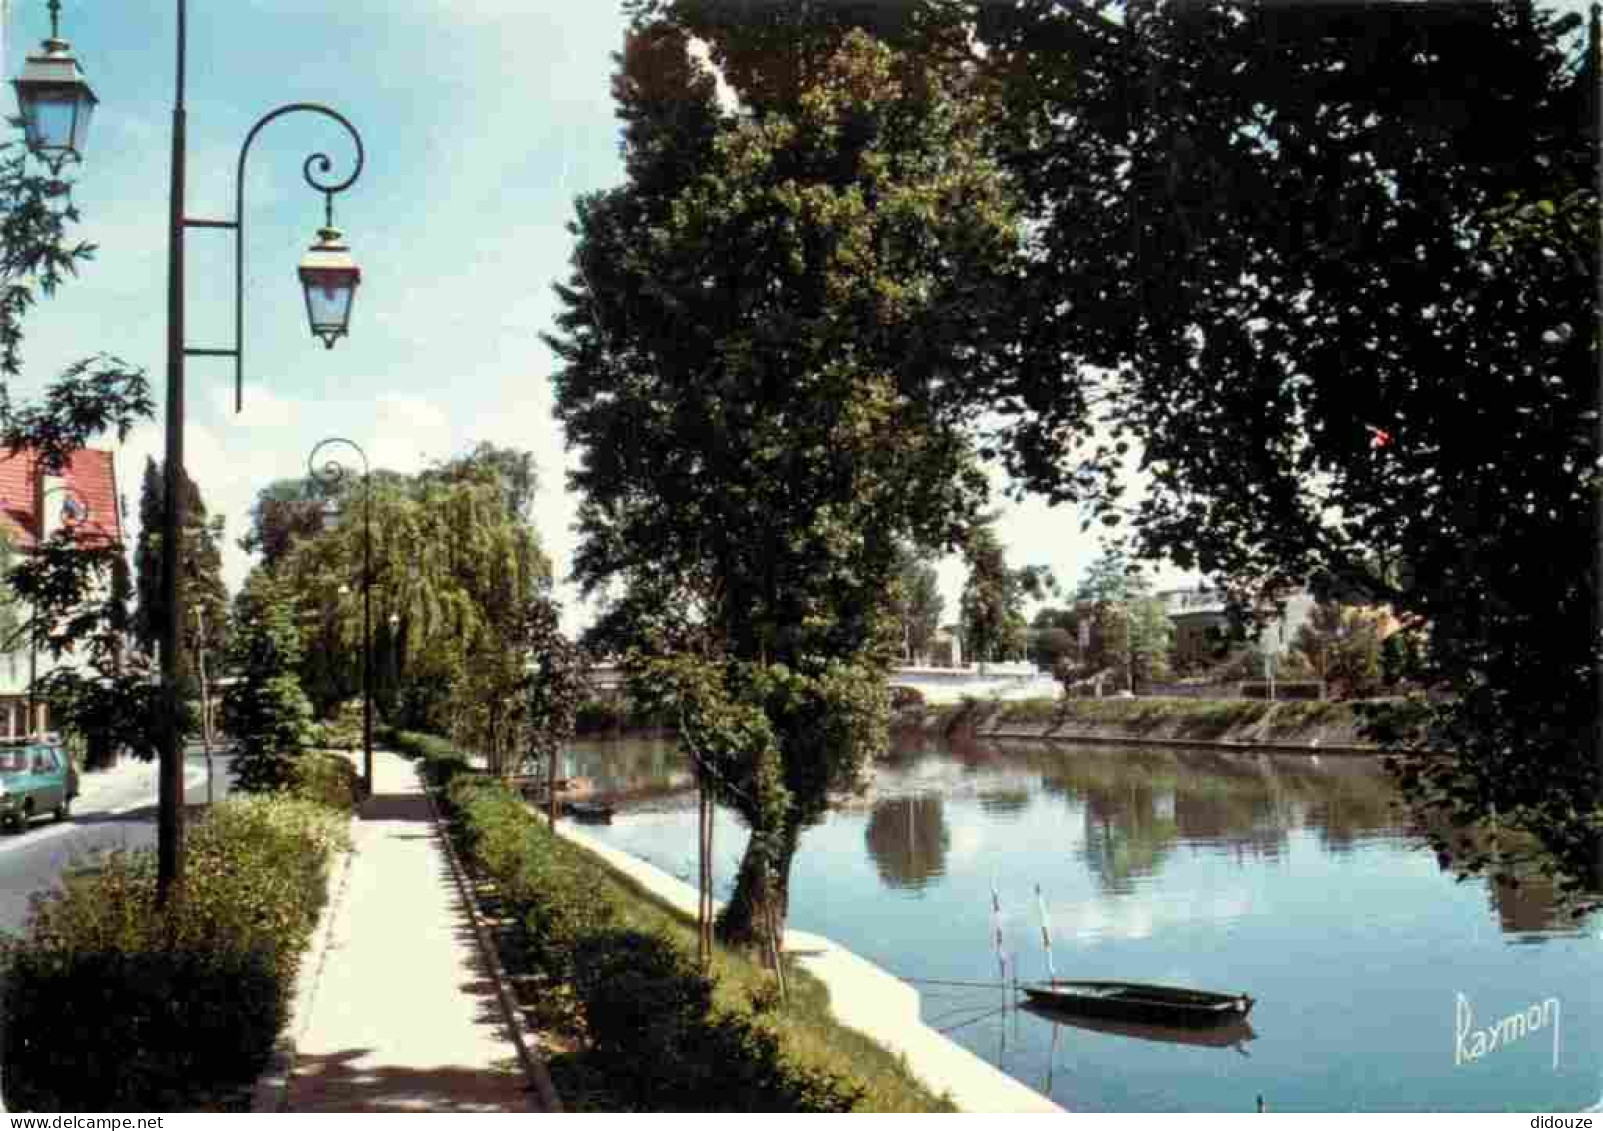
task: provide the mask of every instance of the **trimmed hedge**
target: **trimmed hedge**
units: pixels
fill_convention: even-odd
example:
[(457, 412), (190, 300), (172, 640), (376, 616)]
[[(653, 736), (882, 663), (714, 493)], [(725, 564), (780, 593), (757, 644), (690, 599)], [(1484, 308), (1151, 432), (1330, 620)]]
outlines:
[(522, 923), (526, 963), (552, 988), (554, 998), (570, 991), (576, 999), (594, 1059), (625, 1103), (645, 1110), (835, 1112), (852, 1110), (867, 1089), (856, 1079), (793, 1062), (775, 1029), (746, 1012), (713, 1010), (711, 981), (700, 974), (688, 953), (666, 938), (611, 927), (620, 916), (602, 881), (601, 868), (585, 854), (554, 835), (515, 792), (484, 776), (456, 772), (443, 796), (458, 821), (457, 839), (474, 864), (495, 882), (504, 911)]
[(170, 914), (156, 910), (156, 856), (152, 850), (114, 851), (96, 871), (70, 875), (61, 888), (35, 898), (23, 936), (3, 945), (4, 993), (0, 1006), (4, 1096), (12, 1111), (192, 1111), (254, 1082), (285, 1020), (295, 976), (326, 896), (327, 871), (334, 853), (350, 846), (344, 817), (315, 802), (279, 795), (230, 800), (211, 807), (188, 833), (185, 897)]
[(621, 879), (593, 856), (556, 836), (513, 790), (469, 767), (468, 759), (447, 742), (423, 734), (389, 731), (384, 742), (417, 757), (426, 780), (447, 784), (438, 796), (452, 823), (452, 836), (476, 871), (491, 882), (498, 911), (523, 928), (499, 941), (510, 972), (522, 978), (524, 1001), (548, 1030), (580, 1041), (580, 1049), (552, 1057), (550, 1068), (570, 1111), (952, 1111), (949, 1101), (929, 1095), (896, 1056), (832, 1019), (824, 986), (793, 968), (790, 1004), (778, 1011), (771, 976), (739, 956), (719, 949), (707, 996), (692, 957), (691, 931), (682, 917)]
[(573, 847), (555, 837), (516, 793), (483, 777), (458, 775), (446, 792), (447, 803), (462, 817), (462, 847), (498, 885), (510, 912), (524, 924), (530, 959), (541, 974), (563, 983), (572, 979), (574, 951), (580, 940), (609, 926), (615, 914), (610, 902), (596, 897), (594, 883), (584, 873), (582, 858)]
[(435, 788), (444, 788), (457, 774), (471, 769), (468, 757), (447, 740), (428, 734), (387, 727), (375, 727), (375, 741), (379, 741), (378, 731), (382, 730), (382, 740), (388, 747), (422, 762), (426, 781)]

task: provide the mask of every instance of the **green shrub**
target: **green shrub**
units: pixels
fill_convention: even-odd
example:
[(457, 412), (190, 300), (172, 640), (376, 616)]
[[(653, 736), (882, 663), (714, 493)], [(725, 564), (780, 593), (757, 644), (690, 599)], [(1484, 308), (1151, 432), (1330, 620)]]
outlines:
[(360, 774), (346, 757), (325, 751), (307, 751), (296, 761), (290, 789), (293, 795), (344, 812), (352, 811), (362, 800), (363, 786)]
[(574, 850), (553, 836), (542, 820), (534, 815), (520, 797), (505, 786), (486, 777), (458, 776), (447, 790), (447, 798), (462, 816), (459, 838), (465, 852), (488, 875), (499, 884), (511, 910), (524, 922), (531, 957), (541, 972), (554, 979), (565, 980), (571, 975), (574, 947), (586, 935), (610, 925), (613, 911), (609, 902), (596, 897), (593, 884), (576, 868)]
[(868, 1091), (860, 1081), (819, 1067), (800, 1064), (784, 1053), (780, 1035), (763, 1019), (737, 1011), (712, 1018), (696, 1032), (689, 1047), (688, 1086), (696, 1100), (688, 1110), (791, 1113), (848, 1113), (855, 1110)]
[(61, 888), (34, 899), (23, 937), (7, 945), (0, 1037), (4, 1042), (3, 1089), (9, 1106), (33, 1110), (192, 1110), (195, 1100), (254, 1080), (285, 1018), (297, 968), (326, 894), (327, 868), (334, 852), (349, 845), (343, 818), (321, 805), (280, 795), (234, 799), (212, 807), (190, 832), (184, 898), (170, 914), (156, 911), (156, 859), (152, 850), (116, 851), (101, 858), (95, 871), (69, 875)]
[(349, 699), (338, 705), (331, 718), (324, 723), (321, 744), (329, 748), (353, 751), (363, 748), (365, 729), (364, 702), (359, 699)]
[(711, 1005), (712, 983), (697, 970), (693, 961), (667, 938), (631, 930), (611, 930), (598, 932), (581, 943), (575, 953), (573, 986), (582, 1007), (594, 1054), (619, 1069), (631, 1067), (645, 1087), (677, 1073), (677, 1064), (701, 1027)]
[(533, 959), (549, 977), (565, 981), (572, 978), (576, 951), (586, 938), (609, 927), (616, 917), (612, 904), (597, 894), (594, 883), (578, 869), (554, 857), (542, 862), (537, 859), (526, 861), (511, 886), (519, 901), (527, 906), (523, 916)]
[(386, 742), (399, 752), (422, 761), (424, 775), (429, 784), (437, 788), (444, 788), (456, 775), (472, 768), (467, 755), (445, 739), (423, 733), (385, 728)]
[(271, 958), (261, 953), (188, 949), (58, 953), (23, 947), (8, 962), (3, 1033), (3, 1092), (11, 1111), (194, 1111), (196, 1098), (247, 1085), (255, 1078), (286, 1018)]
[(594, 1055), (626, 1093), (627, 1100), (654, 1111), (851, 1112), (867, 1092), (862, 1083), (819, 1067), (799, 1065), (785, 1054), (781, 1037), (767, 1021), (742, 1010), (713, 1013), (712, 982), (699, 971), (689, 955), (666, 937), (631, 930), (606, 930), (590, 935), (576, 950), (573, 984), (582, 1007)]

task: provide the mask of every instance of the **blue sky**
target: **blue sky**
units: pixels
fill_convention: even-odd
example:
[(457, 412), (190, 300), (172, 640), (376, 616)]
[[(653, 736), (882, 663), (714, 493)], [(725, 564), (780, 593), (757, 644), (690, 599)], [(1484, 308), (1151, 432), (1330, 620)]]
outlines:
[[(322, 220), (322, 200), (300, 178), (310, 153), (327, 151), (343, 178), (355, 154), (342, 130), (318, 117), (292, 114), (269, 125), (253, 146), (246, 177), (246, 407), (234, 415), (232, 362), (194, 357), (188, 364), (186, 463), (213, 513), (227, 516), (226, 580), (237, 588), (251, 562), (235, 545), (257, 490), (276, 479), (303, 475), (309, 450), (325, 436), (344, 435), (364, 446), (374, 466), (410, 473), (485, 440), (533, 452), (542, 475), (535, 520), (562, 577), (574, 543), (561, 433), (551, 416), (551, 355), (537, 337), (557, 312), (550, 283), (567, 275), (573, 196), (617, 183), (623, 175), (608, 83), (624, 26), (617, 4), (535, 0), (195, 0), (189, 8), (188, 214), (223, 219), (232, 209), (238, 147), (257, 118), (288, 101), (324, 102), (347, 116), (361, 131), (368, 155), (362, 177), (336, 201), (336, 218), (364, 272), (348, 339), (329, 352), (309, 336), (295, 267)], [(82, 234), (101, 248), (95, 262), (30, 317), (20, 397), (36, 392), (74, 358), (104, 350), (148, 369), (159, 401), (165, 397), (166, 229), (177, 4), (64, 1), (61, 26), (101, 101), (74, 195), (85, 215)], [(1001, 532), (1012, 562), (1050, 564), (1070, 584), (1098, 550), (1071, 509), (1005, 504)], [(228, 233), (191, 230), (188, 236), (189, 345), (225, 346), (232, 332), (232, 243)], [(45, 0), (6, 0), (4, 53), (9, 76), (49, 29)], [(119, 485), (133, 509), (146, 455), (162, 456), (162, 409), (119, 450)], [(955, 619), (963, 568), (952, 560), (940, 567), (948, 619)], [(589, 620), (564, 585), (570, 629)]]

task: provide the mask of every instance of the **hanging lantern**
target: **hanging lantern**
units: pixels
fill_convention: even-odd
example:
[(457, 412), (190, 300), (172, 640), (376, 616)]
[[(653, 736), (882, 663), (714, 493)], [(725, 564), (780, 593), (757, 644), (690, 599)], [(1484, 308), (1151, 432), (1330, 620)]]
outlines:
[(347, 335), (354, 294), (361, 278), (360, 268), (355, 264), (339, 230), (325, 226), (318, 233), (318, 237), (301, 261), (299, 275), (304, 288), (311, 331), (331, 349), (339, 338)]
[(67, 42), (57, 37), (57, 6), (52, 4), (52, 35), (42, 43), (43, 54), (28, 56), (22, 76), (14, 81), (27, 147), (50, 166), (53, 175), (58, 175), (63, 164), (70, 160), (76, 163), (82, 161), (90, 119), (98, 100), (87, 83)]

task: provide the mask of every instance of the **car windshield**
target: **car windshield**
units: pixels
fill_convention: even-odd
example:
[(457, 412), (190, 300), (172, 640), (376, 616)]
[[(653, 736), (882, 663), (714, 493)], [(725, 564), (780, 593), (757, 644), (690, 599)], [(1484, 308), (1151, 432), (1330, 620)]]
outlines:
[(26, 751), (21, 749), (0, 750), (0, 773), (15, 773), (26, 769), (28, 755)]

